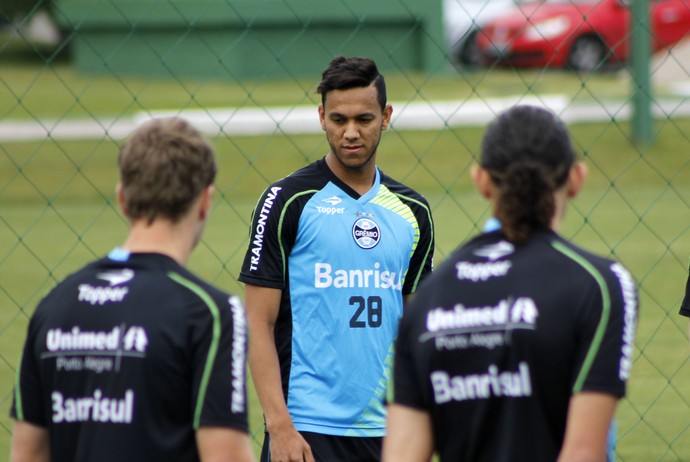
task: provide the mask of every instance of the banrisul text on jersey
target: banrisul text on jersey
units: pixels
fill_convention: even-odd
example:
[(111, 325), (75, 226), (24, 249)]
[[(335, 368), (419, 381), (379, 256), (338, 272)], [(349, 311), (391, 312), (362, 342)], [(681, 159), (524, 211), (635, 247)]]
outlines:
[(348, 270), (344, 269), (333, 268), (331, 264), (325, 263), (316, 263), (314, 270), (314, 287), (318, 289), (328, 288), (332, 287), (337, 288), (373, 288), (401, 290), (402, 286), (402, 275), (400, 271), (395, 271), (381, 270), (381, 264), (375, 261), (373, 268), (359, 269), (352, 269)]

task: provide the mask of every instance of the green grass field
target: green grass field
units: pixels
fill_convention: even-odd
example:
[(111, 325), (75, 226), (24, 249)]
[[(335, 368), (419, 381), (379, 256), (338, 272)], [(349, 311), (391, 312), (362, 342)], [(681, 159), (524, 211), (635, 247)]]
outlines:
[[(620, 259), (632, 272), (640, 287), (641, 309), (634, 367), (628, 397), (621, 402), (618, 413), (620, 461), (690, 461), (690, 369), (688, 358), (687, 320), (678, 316), (690, 251), (690, 119), (666, 119), (655, 123), (656, 142), (651, 146), (637, 148), (629, 140), (629, 126), (621, 122), (578, 124), (571, 127), (576, 146), (582, 153), (591, 173), (584, 192), (571, 204), (562, 233), (587, 248)], [(28, 320), (37, 302), (59, 279), (125, 240), (126, 224), (114, 206), (117, 142), (112, 140), (63, 141), (47, 140), (0, 144), (0, 388), (0, 454), (8, 454), (12, 420), (8, 418), (14, 375)], [(313, 81), (229, 83), (209, 82), (153, 82), (142, 79), (78, 76), (63, 62), (50, 67), (24, 63), (4, 69), (0, 77), (0, 123), (12, 119), (125, 115), (144, 110), (180, 108), (314, 103)], [(220, 165), (214, 211), (203, 240), (190, 262), (190, 269), (231, 292), (242, 293), (236, 280), (246, 245), (250, 212), (266, 184), (325, 154), (327, 147), (322, 135), (304, 136), (273, 135), (214, 139)], [(483, 128), (456, 128), (439, 131), (392, 131), (385, 134), (379, 153), (379, 167), (427, 195), (434, 211), (437, 235), (437, 263), (477, 230), (487, 216), (487, 206), (472, 189), (467, 172), (478, 150)], [(496, 72), (437, 77), (393, 75), (389, 77), (391, 99), (401, 101), (522, 94), (551, 94), (559, 92), (584, 100), (626, 96), (615, 75), (592, 76), (585, 82), (570, 74)], [(261, 413), (252, 391), (251, 427), (258, 444), (262, 437)]]

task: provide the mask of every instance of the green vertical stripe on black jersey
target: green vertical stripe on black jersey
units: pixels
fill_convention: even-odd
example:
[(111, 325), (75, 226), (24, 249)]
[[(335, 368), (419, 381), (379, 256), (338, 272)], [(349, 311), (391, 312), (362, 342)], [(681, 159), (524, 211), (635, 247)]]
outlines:
[(599, 271), (588, 261), (578, 254), (559, 242), (552, 242), (554, 248), (577, 263), (587, 271), (595, 280), (599, 286), (602, 298), (602, 313), (593, 339), (581, 369), (576, 379), (572, 392), (574, 394), (580, 391), (602, 341), (610, 315), (611, 305), (610, 295), (605, 280)]
[(219, 344), (221, 331), (220, 322), (220, 312), (215, 302), (205, 290), (193, 282), (176, 273), (170, 272), (167, 274), (171, 279), (195, 293), (207, 306), (213, 319), (212, 337), (199, 389), (196, 406), (195, 407), (193, 421), (193, 428), (198, 430), (200, 417), (209, 381), (210, 376), (217, 352)]
[(282, 239), (282, 231), (285, 213), (286, 213), (291, 203), (292, 202), (301, 196), (307, 194), (316, 194), (319, 190), (306, 190), (294, 195), (287, 200), (282, 210), (279, 218), (277, 231), (278, 243), (280, 249), (281, 255), (283, 275), (283, 281), (286, 282), (287, 262), (287, 258), (284, 247)]
[[(430, 228), (430, 234), (431, 238), (429, 242), (429, 245), (426, 250), (422, 262), (426, 262), (432, 247), (434, 240), (434, 225), (429, 207), (422, 202), (413, 198), (396, 193), (397, 196), (411, 202), (415, 203), (425, 210), (427, 214)], [(417, 274), (415, 275), (414, 280), (413, 286), (411, 288), (411, 292), (415, 292), (420, 279), (423, 273), (425, 265), (422, 263)]]

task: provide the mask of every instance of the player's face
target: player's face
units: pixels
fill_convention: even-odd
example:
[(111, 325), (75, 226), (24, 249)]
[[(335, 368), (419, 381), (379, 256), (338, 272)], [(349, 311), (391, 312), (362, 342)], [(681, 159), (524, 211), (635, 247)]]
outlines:
[(361, 170), (375, 167), (375, 154), (381, 138), (382, 131), (388, 128), (392, 111), (391, 105), (382, 110), (377, 99), (377, 88), (372, 85), (368, 87), (340, 90), (333, 90), (327, 93), (326, 97), (325, 106), (319, 105), (319, 114), (322, 128), (326, 133), (331, 152), (338, 164), (345, 169)]

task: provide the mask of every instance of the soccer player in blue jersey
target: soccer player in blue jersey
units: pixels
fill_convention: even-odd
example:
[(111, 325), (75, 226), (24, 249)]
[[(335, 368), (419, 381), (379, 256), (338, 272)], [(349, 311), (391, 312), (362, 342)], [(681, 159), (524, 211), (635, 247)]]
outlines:
[(116, 193), (122, 210), (131, 224), (125, 244), (66, 278), (42, 300), (31, 319), (17, 379), (11, 414), (14, 419), (11, 462), (99, 462), (202, 461), (249, 462), (254, 459), (248, 435), (246, 387), (246, 320), (241, 300), (206, 283), (184, 268), (201, 235), (210, 212), (216, 168), (214, 151), (197, 130), (180, 118), (152, 119), (136, 129), (122, 146), (118, 160), (121, 177)]
[(435, 451), (442, 461), (493, 462), (572, 461), (605, 462), (607, 455), (607, 439), (618, 400), (624, 395), (631, 367), (638, 308), (637, 287), (629, 272), (618, 262), (591, 254), (557, 234), (569, 199), (577, 196), (586, 175), (585, 165), (577, 161), (566, 126), (551, 111), (531, 106), (517, 106), (499, 115), (485, 133), (479, 164), (471, 172), (479, 193), (490, 201), (496, 224), (455, 250), (420, 287), (401, 320), (396, 346), (384, 460), (392, 462), (427, 462)]
[(259, 200), (253, 215), (249, 245), (239, 279), (246, 284), (246, 306), (250, 328), (250, 367), (267, 426), (261, 461), (379, 461), (385, 426), (384, 396), (392, 363), (392, 347), (405, 297), (414, 292), (421, 279), (431, 271), (434, 247), (432, 218), (427, 200), (418, 193), (384, 174), (376, 165), (376, 153), (383, 132), (389, 125), (393, 108), (387, 103), (385, 81), (371, 59), (337, 57), (331, 61), (317, 90), (323, 99), (317, 111), (330, 148), (325, 157), (270, 185)]

